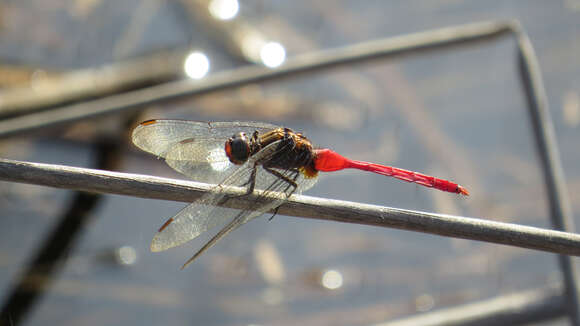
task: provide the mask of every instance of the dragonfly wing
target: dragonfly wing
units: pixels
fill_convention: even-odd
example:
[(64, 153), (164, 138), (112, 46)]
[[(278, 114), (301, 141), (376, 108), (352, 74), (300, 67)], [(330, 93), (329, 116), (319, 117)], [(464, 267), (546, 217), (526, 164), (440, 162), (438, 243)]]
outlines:
[(219, 183), (224, 179), (224, 175), (229, 175), (241, 166), (231, 163), (225, 152), (224, 148), (225, 140), (218, 142), (213, 141), (213, 139), (199, 139), (195, 141), (183, 141), (172, 146), (165, 155), (166, 163), (175, 170), (197, 181), (215, 184)]
[[(286, 170), (278, 169), (273, 173), (261, 165), (257, 165), (256, 182), (256, 189), (261, 189), (261, 195), (256, 197), (254, 202), (249, 202), (246, 210), (242, 210), (211, 239), (190, 258), (182, 267), (182, 269), (186, 267), (204, 252), (215, 244), (222, 238), (245, 223), (269, 210), (275, 209), (285, 202), (289, 196), (294, 193), (298, 193), (313, 186), (316, 181), (316, 177), (306, 177), (298, 170)], [(271, 145), (260, 152), (258, 157), (255, 161), (263, 159), (268, 159), (281, 148), (277, 145)], [(268, 198), (267, 202), (264, 198)]]
[(228, 217), (235, 213), (236, 210), (223, 208), (222, 214), (216, 214), (212, 215), (208, 214), (216, 208), (199, 202), (196, 202), (186, 207), (173, 217), (168, 220), (159, 230), (152, 240), (150, 248), (153, 252), (163, 251), (173, 247), (178, 246), (195, 238), (204, 232), (211, 229), (216, 226), (227, 221)]
[[(267, 201), (261, 205), (256, 202), (248, 202), (240, 209), (235, 209), (219, 206), (226, 200), (228, 187), (241, 185), (248, 182), (251, 178), (252, 172), (257, 160), (264, 156), (262, 151), (251, 157), (244, 165), (239, 167), (218, 185), (212, 188), (212, 190), (168, 220), (154, 237), (151, 244), (151, 251), (162, 251), (182, 244), (195, 238), (204, 232), (220, 224), (233, 217), (245, 217), (244, 222), (263, 213), (263, 212), (272, 208)], [(240, 211), (245, 213), (240, 215)]]
[(133, 130), (132, 137), (133, 142), (136, 146), (145, 151), (156, 155), (163, 158), (172, 146), (186, 140), (193, 140), (202, 139), (207, 142), (212, 140), (222, 148), (227, 138), (238, 132), (252, 133), (256, 130), (262, 132), (278, 128), (280, 127), (275, 125), (257, 122), (202, 122), (182, 120), (149, 120), (142, 123)]
[(215, 235), (207, 242), (190, 258), (182, 265), (181, 269), (185, 268), (204, 252), (216, 244), (220, 240), (228, 234), (258, 215), (263, 213), (255, 211), (250, 213), (251, 214), (246, 214), (247, 210), (245, 211), (239, 211), (238, 215), (235, 217), (228, 223)]
[(245, 132), (251, 135), (255, 130), (262, 133), (279, 127), (275, 125), (256, 122), (200, 122), (181, 120), (150, 120), (142, 123), (134, 129), (132, 136), (133, 143), (138, 147), (143, 150), (166, 159), (167, 164), (177, 171), (197, 181), (215, 184), (223, 180), (224, 176), (232, 172), (239, 167), (231, 164), (224, 151), (224, 146), (227, 139), (238, 132)]
[(236, 228), (269, 210), (277, 207), (285, 201), (282, 199), (269, 200), (265, 203), (261, 202), (247, 203), (246, 208), (236, 209), (224, 207), (212, 206), (211, 203), (216, 204), (226, 196), (217, 196), (205, 201), (203, 198), (185, 208), (176, 215), (167, 221), (164, 225), (154, 237), (151, 243), (151, 251), (155, 252), (162, 251), (181, 245), (195, 238), (204, 232), (226, 222), (230, 222), (222, 229), (228, 229), (227, 232), (220, 232), (202, 248), (196, 257), (214, 244), (224, 236)]
[[(273, 169), (277, 173), (272, 173), (262, 166), (260, 162), (266, 162), (279, 151), (284, 149), (279, 146), (281, 141), (271, 144), (254, 155), (250, 159), (210, 192), (194, 203), (188, 206), (167, 222), (154, 237), (150, 248), (154, 251), (162, 251), (182, 244), (196, 237), (206, 231), (229, 219), (228, 223), (192, 257), (183, 265), (183, 269), (201, 254), (214, 245), (222, 238), (245, 223), (269, 210), (275, 209), (283, 203), (291, 194), (305, 190), (311, 187), (316, 181), (316, 177), (305, 177), (298, 169)], [(238, 186), (247, 184), (255, 168), (256, 189), (262, 190), (260, 195), (244, 203), (244, 207), (237, 209), (228, 208), (219, 206), (228, 200), (225, 189), (230, 186)]]
[[(283, 178), (272, 175), (259, 164), (260, 161), (267, 160), (279, 150), (279, 141), (268, 146), (253, 156), (242, 166), (211, 191), (195, 202), (185, 208), (167, 222), (163, 226), (155, 236), (151, 244), (151, 251), (162, 251), (182, 244), (195, 238), (204, 232), (230, 219), (230, 222), (207, 243), (188, 261), (186, 265), (216, 243), (223, 237), (243, 224), (269, 210), (274, 209), (282, 204), (292, 193), (310, 188), (316, 182), (316, 178), (306, 178), (298, 171), (284, 170), (278, 171)], [(246, 201), (243, 208), (236, 209), (218, 206), (227, 200), (226, 188), (234, 185), (238, 186), (246, 183), (250, 180), (254, 166), (256, 170), (256, 189), (262, 189), (261, 196), (256, 196), (253, 201)], [(284, 180), (294, 180), (298, 185), (297, 189)]]

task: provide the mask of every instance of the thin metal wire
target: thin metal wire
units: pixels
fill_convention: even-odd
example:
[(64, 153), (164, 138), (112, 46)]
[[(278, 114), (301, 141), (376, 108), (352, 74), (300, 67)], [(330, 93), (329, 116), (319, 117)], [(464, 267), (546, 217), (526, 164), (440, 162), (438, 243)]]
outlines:
[(205, 93), (237, 87), (256, 82), (277, 79), (302, 73), (310, 73), (323, 69), (392, 56), (415, 53), (419, 51), (470, 42), (478, 42), (509, 34), (512, 22), (483, 22), (433, 30), (395, 37), (365, 42), (339, 48), (310, 53), (288, 59), (281, 67), (274, 69), (258, 66), (250, 66), (213, 74), (199, 81), (188, 79), (164, 83), (154, 86), (86, 102), (55, 108), (48, 111), (36, 112), (17, 117), (0, 120), (0, 137), (13, 135), (38, 129), (55, 126), (103, 115), (138, 109), (151, 104), (187, 96), (200, 95)]
[[(549, 111), (547, 97), (543, 83), (539, 66), (532, 44), (522, 27), (518, 24), (514, 24), (513, 30), (518, 46), (518, 62), (524, 87), (529, 105), (529, 112), (542, 167), (549, 200), (553, 229), (570, 232), (574, 232), (574, 227), (572, 209), (565, 186), (565, 179), (560, 157), (553, 125)], [(580, 305), (577, 268), (572, 259), (568, 256), (559, 255), (559, 263), (563, 276), (567, 301), (567, 306), (571, 321), (575, 325), (580, 325)]]
[(537, 289), (508, 294), (489, 299), (411, 316), (374, 325), (372, 326), (473, 326), (496, 325), (527, 325), (531, 323), (537, 323), (559, 317), (566, 313), (566, 297), (561, 289), (549, 287), (544, 289)]
[[(393, 228), (466, 239), (482, 241), (569, 255), (580, 256), (580, 235), (514, 224), (497, 222), (487, 219), (481, 219), (401, 209), (307, 196), (293, 196), (279, 208), (278, 213), (285, 215)], [(126, 195), (145, 198), (192, 202), (212, 189), (212, 185), (194, 182), (140, 175), (49, 164), (26, 162), (0, 159), (0, 180), (25, 183), (92, 192)], [(246, 190), (239, 188), (231, 188), (231, 196), (221, 205), (234, 208), (245, 208), (248, 200), (254, 204), (259, 198), (255, 195), (242, 196)]]

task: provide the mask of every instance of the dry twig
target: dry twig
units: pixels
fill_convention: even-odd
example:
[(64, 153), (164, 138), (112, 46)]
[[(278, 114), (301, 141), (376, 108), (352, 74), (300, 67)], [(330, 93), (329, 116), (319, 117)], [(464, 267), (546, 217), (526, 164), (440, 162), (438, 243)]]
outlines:
[[(575, 256), (580, 256), (580, 235), (576, 234), (481, 219), (408, 210), (306, 196), (292, 196), (279, 210), (279, 214), (308, 218), (394, 228), (465, 239), (476, 240)], [(125, 195), (144, 198), (191, 202), (212, 189), (210, 185), (195, 182), (148, 176), (74, 167), (0, 159), (0, 180), (25, 183), (92, 192)], [(239, 197), (232, 196), (224, 205), (230, 207), (238, 207), (240, 201), (256, 199), (251, 196)], [(240, 194), (234, 187), (232, 195)]]
[(42, 128), (70, 123), (84, 119), (131, 110), (136, 110), (150, 104), (188, 96), (199, 95), (214, 91), (227, 89), (258, 82), (331, 68), (337, 66), (410, 53), (415, 53), (419, 50), (435, 49), (450, 45), (487, 40), (510, 33), (514, 27), (515, 22), (482, 22), (453, 27), (444, 28), (402, 36), (364, 42), (339, 48), (309, 53), (290, 58), (280, 67), (275, 69), (259, 66), (249, 66), (213, 74), (199, 81), (188, 79), (168, 82), (145, 88), (80, 103), (55, 108), (48, 111), (39, 112), (0, 121), (0, 137), (12, 135)]

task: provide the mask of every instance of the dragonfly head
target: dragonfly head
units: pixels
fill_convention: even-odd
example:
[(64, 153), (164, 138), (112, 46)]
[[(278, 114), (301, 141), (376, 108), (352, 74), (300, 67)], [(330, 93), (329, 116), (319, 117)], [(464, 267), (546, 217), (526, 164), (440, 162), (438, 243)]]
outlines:
[(251, 154), (251, 150), (250, 141), (244, 132), (240, 132), (231, 137), (227, 140), (225, 144), (225, 148), (226, 154), (231, 162), (235, 164), (240, 165), (246, 162)]

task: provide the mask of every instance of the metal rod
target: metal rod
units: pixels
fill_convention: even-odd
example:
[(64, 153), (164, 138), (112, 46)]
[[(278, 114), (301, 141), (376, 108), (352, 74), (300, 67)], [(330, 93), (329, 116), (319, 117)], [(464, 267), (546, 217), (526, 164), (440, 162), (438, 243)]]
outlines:
[(42, 128), (64, 124), (101, 115), (116, 113), (163, 101), (241, 86), (246, 84), (275, 79), (342, 65), (409, 53), (415, 53), (419, 50), (424, 50), (494, 38), (510, 32), (511, 22), (484, 22), (445, 28), (356, 44), (334, 49), (320, 51), (289, 58), (284, 65), (276, 69), (272, 69), (260, 66), (249, 66), (233, 70), (216, 73), (198, 81), (188, 79), (164, 83), (155, 86), (67, 106), (54, 108), (48, 111), (33, 113), (0, 121), (0, 137), (12, 135)]
[(544, 289), (529, 290), (505, 295), (481, 301), (439, 310), (374, 325), (375, 326), (474, 326), (499, 325), (519, 325), (539, 322), (556, 318), (566, 313), (566, 298), (561, 289), (548, 288)]
[[(514, 24), (514, 32), (518, 46), (518, 59), (521, 76), (529, 106), (529, 112), (540, 159), (544, 172), (544, 179), (546, 186), (549, 200), (551, 221), (554, 229), (569, 232), (574, 232), (573, 214), (570, 202), (565, 187), (565, 179), (560, 157), (553, 125), (549, 111), (547, 98), (538, 62), (532, 44), (524, 30), (518, 24)], [(574, 325), (580, 325), (580, 306), (577, 267), (569, 256), (559, 255), (559, 264), (563, 274), (567, 299), (567, 306), (571, 320)]]
[(186, 50), (180, 49), (171, 51), (161, 51), (148, 55), (95, 68), (76, 70), (66, 73), (62, 73), (55, 77), (43, 79), (34, 82), (34, 87), (27, 86), (6, 88), (2, 90), (2, 101), (0, 101), (0, 117), (7, 116), (14, 116), (30, 114), (41, 109), (81, 99), (93, 98), (108, 95), (172, 80), (183, 73), (183, 69), (174, 63), (182, 62), (186, 55)]
[[(278, 210), (280, 214), (306, 218), (344, 222), (393, 228), (459, 238), (488, 242), (569, 255), (580, 256), (580, 235), (576, 234), (480, 219), (400, 209), (306, 196), (293, 196)], [(0, 159), (0, 180), (25, 183), (91, 192), (115, 194), (146, 198), (191, 202), (195, 200), (205, 193), (213, 190), (211, 185), (179, 180), (74, 167)], [(244, 207), (247, 200), (256, 201), (256, 195), (248, 196), (239, 196), (246, 190), (238, 188), (231, 188), (231, 196), (223, 205), (228, 207), (239, 208)]]

